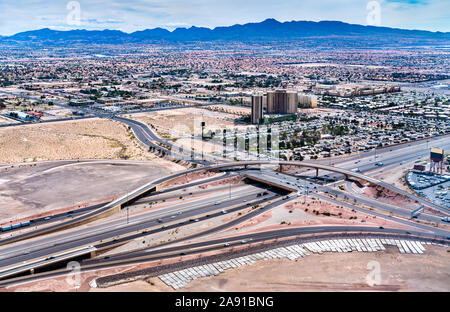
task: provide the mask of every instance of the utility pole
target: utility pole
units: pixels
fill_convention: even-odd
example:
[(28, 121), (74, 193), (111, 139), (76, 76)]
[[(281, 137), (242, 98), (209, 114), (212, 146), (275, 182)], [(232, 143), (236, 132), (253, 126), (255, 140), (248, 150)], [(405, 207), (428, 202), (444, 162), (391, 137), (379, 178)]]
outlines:
[(127, 225), (129, 222), (129, 213), (128, 198), (128, 193), (127, 191), (126, 199), (127, 213)]
[(306, 199), (308, 192), (308, 187), (306, 186), (304, 194), (305, 195), (304, 198), (304, 204), (306, 204)]
[(204, 133), (205, 123), (203, 120), (201, 123), (201, 135), (202, 147), (201, 145), (202, 153), (202, 160), (204, 160)]

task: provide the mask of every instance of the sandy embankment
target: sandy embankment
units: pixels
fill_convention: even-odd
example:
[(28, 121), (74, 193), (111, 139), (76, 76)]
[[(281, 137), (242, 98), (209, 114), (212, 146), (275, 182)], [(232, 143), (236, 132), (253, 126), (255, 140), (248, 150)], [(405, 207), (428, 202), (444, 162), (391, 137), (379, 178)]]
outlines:
[(0, 163), (11, 163), (46, 160), (77, 159), (119, 159), (150, 160), (156, 158), (151, 154), (144, 151), (127, 127), (120, 123), (104, 119), (83, 120), (69, 121), (21, 126), (0, 129)]

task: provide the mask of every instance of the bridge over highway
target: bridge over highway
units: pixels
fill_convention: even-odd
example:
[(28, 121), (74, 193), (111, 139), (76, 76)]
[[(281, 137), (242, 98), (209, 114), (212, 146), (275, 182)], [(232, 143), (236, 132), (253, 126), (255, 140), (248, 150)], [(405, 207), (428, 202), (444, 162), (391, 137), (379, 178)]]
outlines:
[(0, 245), (2, 245), (61, 230), (84, 224), (112, 214), (120, 211), (123, 206), (143, 196), (156, 191), (169, 182), (184, 175), (202, 171), (214, 170), (218, 171), (224, 169), (238, 167), (248, 168), (250, 166), (270, 165), (275, 166), (295, 166), (328, 171), (338, 173), (343, 175), (347, 178), (351, 177), (377, 185), (405, 196), (424, 205), (438, 210), (446, 215), (450, 215), (448, 209), (422, 198), (409, 193), (389, 184), (371, 177), (355, 172), (346, 169), (320, 164), (296, 161), (279, 161), (257, 160), (251, 161), (239, 161), (221, 164), (208, 165), (203, 167), (197, 168), (175, 173), (162, 178), (157, 179), (146, 184), (101, 207), (86, 214), (62, 223), (15, 236), (0, 241)]

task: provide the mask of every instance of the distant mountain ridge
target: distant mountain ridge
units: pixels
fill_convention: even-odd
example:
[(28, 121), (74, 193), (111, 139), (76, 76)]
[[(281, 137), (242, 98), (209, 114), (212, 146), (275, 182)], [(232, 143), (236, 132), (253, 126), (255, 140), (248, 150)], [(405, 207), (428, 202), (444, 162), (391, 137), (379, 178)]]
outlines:
[(117, 30), (72, 30), (66, 31), (52, 30), (48, 28), (23, 32), (7, 37), (0, 37), (0, 42), (13, 42), (50, 44), (69, 43), (87, 43), (108, 44), (131, 43), (143, 43), (159, 41), (176, 42), (217, 41), (259, 41), (300, 40), (304, 38), (323, 38), (340, 37), (352, 40), (359, 38), (366, 40), (410, 40), (414, 41), (421, 40), (439, 40), (450, 41), (450, 32), (434, 32), (419, 30), (409, 30), (385, 27), (366, 26), (335, 21), (322, 21), (318, 22), (300, 21), (280, 22), (274, 19), (267, 19), (262, 22), (256, 23), (239, 24), (225, 27), (216, 27), (212, 29), (202, 27), (178, 28), (172, 31), (161, 28), (148, 29), (127, 33)]

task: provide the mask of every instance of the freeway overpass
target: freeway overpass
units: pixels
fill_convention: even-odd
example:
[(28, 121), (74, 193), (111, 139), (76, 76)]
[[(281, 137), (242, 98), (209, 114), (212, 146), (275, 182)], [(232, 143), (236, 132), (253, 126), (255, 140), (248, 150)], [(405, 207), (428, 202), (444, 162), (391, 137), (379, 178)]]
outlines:
[(389, 184), (353, 171), (326, 165), (313, 163), (294, 161), (281, 161), (255, 160), (253, 161), (240, 161), (228, 163), (211, 165), (206, 166), (172, 174), (162, 178), (157, 179), (146, 184), (101, 207), (84, 215), (62, 223), (12, 237), (0, 241), (0, 245), (2, 245), (61, 230), (84, 224), (112, 214), (121, 210), (123, 206), (145, 195), (156, 191), (169, 182), (181, 176), (196, 172), (212, 170), (219, 170), (237, 167), (244, 167), (264, 165), (283, 166), (295, 166), (327, 171), (342, 174), (347, 178), (351, 177), (377, 185), (381, 186), (387, 189), (405, 196), (413, 200), (442, 212), (448, 216), (450, 213), (448, 209), (402, 190)]

